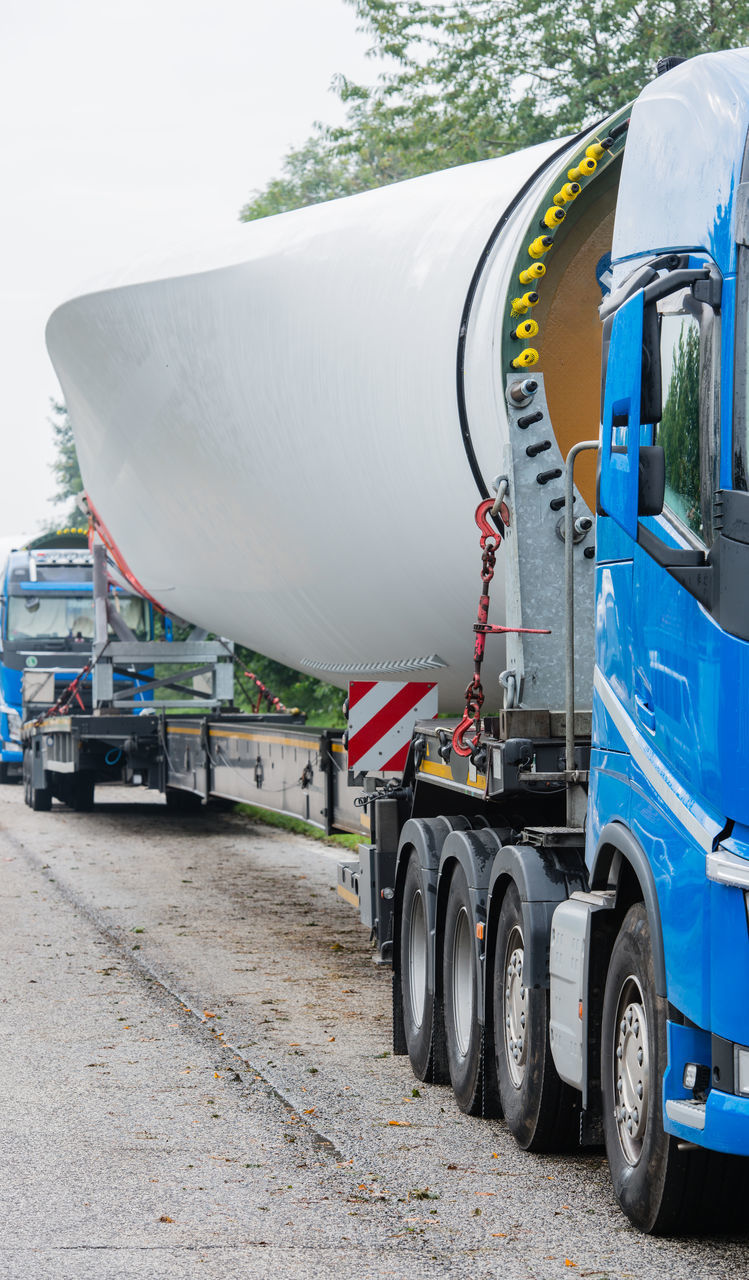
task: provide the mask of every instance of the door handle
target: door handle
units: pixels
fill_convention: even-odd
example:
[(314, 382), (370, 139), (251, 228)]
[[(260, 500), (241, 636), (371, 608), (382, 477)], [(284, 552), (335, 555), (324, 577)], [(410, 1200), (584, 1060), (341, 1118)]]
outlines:
[(635, 706), (638, 719), (643, 726), (651, 732), (655, 732), (656, 727), (655, 714), (653, 707), (639, 695), (635, 693)]

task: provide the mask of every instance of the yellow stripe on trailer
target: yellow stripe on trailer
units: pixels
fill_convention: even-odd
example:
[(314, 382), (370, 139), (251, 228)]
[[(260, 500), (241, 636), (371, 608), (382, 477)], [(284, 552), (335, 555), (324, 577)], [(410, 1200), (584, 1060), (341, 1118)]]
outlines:
[(319, 751), (320, 747), (320, 739), (302, 739), (288, 738), (280, 736), (225, 730), (218, 726), (209, 726), (209, 737), (216, 738), (253, 741), (259, 744), (266, 743)]
[(467, 778), (465, 782), (457, 782), (453, 777), (451, 768), (447, 765), (426, 760), (421, 763), (419, 773), (441, 778), (450, 785), (463, 790), (478, 791), (483, 794), (486, 790), (486, 776), (477, 773), (475, 780)]
[(339, 896), (350, 905), (358, 909), (359, 907), (359, 897), (349, 889), (339, 883), (337, 887), (337, 891)]

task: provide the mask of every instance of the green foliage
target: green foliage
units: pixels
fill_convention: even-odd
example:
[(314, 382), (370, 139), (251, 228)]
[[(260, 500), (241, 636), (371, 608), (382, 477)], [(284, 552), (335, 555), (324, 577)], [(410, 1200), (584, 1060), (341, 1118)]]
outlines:
[(549, 0), (464, 0), (461, 4), (418, 0), (348, 0), (372, 42), (370, 54), (383, 68), (373, 88), (338, 77), (334, 87), (346, 110), (345, 124), (334, 128), (318, 124), (306, 145), (288, 154), (281, 175), (243, 207), (239, 218), (249, 220), (428, 172), (494, 156), (570, 132), (627, 104), (653, 76), (657, 59), (668, 54), (687, 56), (746, 43), (749, 26), (749, 0), (712, 0), (709, 5), (692, 0), (646, 0), (636, 6), (617, 0), (568, 0), (563, 12)]
[[(335, 728), (344, 728), (345, 722), (341, 709), (345, 695), (341, 689), (320, 681), (310, 675), (304, 675), (278, 662), (237, 645), (235, 653), (241, 669), (253, 672), (273, 695), (279, 697), (288, 709), (297, 708), (305, 713), (309, 724)], [(235, 701), (245, 712), (254, 710), (259, 692), (253, 682), (240, 676), (235, 685)], [(260, 710), (265, 710), (267, 705), (263, 702)]]
[(331, 191), (337, 195), (349, 195), (365, 189), (366, 184), (357, 176), (355, 166), (348, 157), (337, 154), (333, 147), (330, 131), (318, 125), (312, 137), (299, 149), (290, 151), (282, 163), (282, 177), (273, 180), (240, 211), (240, 220), (247, 221), (330, 199)]
[(321, 841), (323, 843), (340, 848), (357, 849), (363, 837), (342, 833), (326, 836), (316, 827), (302, 820), (286, 814), (277, 813), (249, 804), (240, 803), (235, 806), (235, 812), (257, 822)]
[(83, 491), (83, 486), (72, 429), (66, 406), (51, 399), (52, 416), (49, 420), (53, 435), (53, 440), (56, 456), (50, 467), (58, 489), (50, 501), (57, 505), (68, 503), (67, 513), (62, 519), (63, 523), (78, 525), (85, 523), (81, 512), (74, 500)]

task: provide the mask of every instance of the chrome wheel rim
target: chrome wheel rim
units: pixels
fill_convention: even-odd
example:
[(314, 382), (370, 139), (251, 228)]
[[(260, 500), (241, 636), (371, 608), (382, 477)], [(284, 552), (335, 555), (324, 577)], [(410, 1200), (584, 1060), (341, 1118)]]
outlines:
[(415, 1026), (420, 1028), (423, 1022), (426, 999), (427, 952), (426, 923), (422, 893), (417, 889), (412, 901), (409, 928), (409, 992), (412, 1016)]
[(515, 925), (510, 934), (505, 951), (504, 1018), (506, 1056), (510, 1077), (514, 1087), (520, 1088), (525, 1076), (527, 1056), (527, 1038), (526, 1034), (527, 1012), (527, 993), (523, 981), (524, 945), (521, 930)]
[(631, 974), (623, 983), (618, 1001), (613, 1050), (614, 1111), (619, 1142), (626, 1162), (636, 1166), (641, 1156), (649, 1109), (649, 1038), (644, 996), (639, 981)]
[(470, 922), (467, 911), (461, 908), (456, 921), (452, 951), (452, 998), (455, 1039), (459, 1054), (463, 1059), (468, 1055), (473, 1021), (474, 987)]

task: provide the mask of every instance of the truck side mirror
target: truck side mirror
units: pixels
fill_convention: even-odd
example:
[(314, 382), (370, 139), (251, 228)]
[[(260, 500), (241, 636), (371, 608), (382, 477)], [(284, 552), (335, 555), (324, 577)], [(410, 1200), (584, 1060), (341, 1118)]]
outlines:
[(662, 513), (665, 497), (665, 452), (662, 446), (655, 445), (651, 446), (640, 446), (639, 453), (638, 498), (638, 516), (654, 516)]
[(639, 460), (641, 417), (644, 310), (642, 290), (633, 295), (613, 315), (610, 331), (603, 406), (598, 509), (600, 513), (611, 516), (632, 539), (637, 537), (639, 494)]
[(643, 311), (642, 366), (640, 421), (645, 424), (657, 424), (662, 419), (662, 384), (660, 327), (656, 301), (645, 304)]

